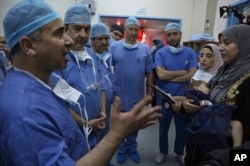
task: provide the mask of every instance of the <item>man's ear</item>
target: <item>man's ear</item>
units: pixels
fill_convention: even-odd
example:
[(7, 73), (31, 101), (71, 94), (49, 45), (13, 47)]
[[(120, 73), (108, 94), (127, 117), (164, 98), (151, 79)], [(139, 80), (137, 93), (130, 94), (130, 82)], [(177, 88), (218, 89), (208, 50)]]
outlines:
[(34, 56), (36, 55), (36, 51), (34, 50), (33, 43), (34, 42), (31, 38), (24, 36), (26, 37), (21, 37), (20, 41), (19, 39), (19, 44), (22, 49), (26, 54), (30, 56)]

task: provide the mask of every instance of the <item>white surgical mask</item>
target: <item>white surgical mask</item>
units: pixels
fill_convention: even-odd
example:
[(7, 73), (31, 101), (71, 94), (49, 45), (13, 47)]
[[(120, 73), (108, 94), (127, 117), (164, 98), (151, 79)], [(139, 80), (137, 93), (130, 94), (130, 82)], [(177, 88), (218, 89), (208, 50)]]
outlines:
[(78, 101), (79, 97), (80, 99), (81, 93), (82, 92), (80, 92), (74, 88), (69, 85), (64, 79), (60, 78), (59, 79), (54, 88), (53, 87), (53, 91), (56, 95), (70, 104), (75, 105)]
[[(82, 93), (76, 89), (72, 87), (63, 79), (59, 76), (53, 73), (54, 76), (58, 78), (58, 81), (53, 89), (53, 92), (60, 98), (72, 105), (77, 105), (80, 110), (81, 116), (83, 119), (82, 110), (82, 109), (78, 101)], [(92, 131), (92, 127), (91, 127), (87, 125), (83, 125), (83, 129), (86, 139), (89, 151), (90, 149), (88, 141), (88, 137)], [(85, 120), (88, 121), (88, 117), (87, 112), (85, 107), (84, 110)], [(85, 103), (84, 106), (86, 105)]]
[(171, 53), (176, 54), (180, 53), (183, 49), (183, 47), (182, 46), (178, 48), (172, 46), (168, 46), (169, 50)]
[(76, 55), (78, 60), (81, 61), (85, 61), (87, 59), (91, 59), (90, 55), (84, 50), (80, 51), (70, 51), (73, 52), (74, 55)]
[(108, 52), (105, 52), (101, 53), (96, 53), (100, 59), (105, 61), (112, 55)]
[(86, 89), (89, 90), (91, 89), (94, 90), (99, 89), (101, 84), (97, 82), (96, 77), (97, 79), (97, 73), (95, 67), (94, 61), (92, 57), (85, 51), (84, 56), (85, 54), (84, 59), (79, 60), (81, 59), (79, 59), (79, 55), (78, 52), (80, 51), (72, 51), (72, 53), (76, 61), (79, 71), (81, 74), (81, 76), (87, 74), (85, 73), (81, 70), (81, 69), (79, 61), (84, 61), (88, 59), (88, 61), (92, 64), (92, 68), (95, 78), (95, 79), (94, 83), (91, 83), (87, 81), (87, 80), (82, 77), (82, 80), (85, 85), (86, 85)]
[(133, 44), (129, 44), (125, 43), (125, 40), (123, 43), (124, 47), (130, 49), (134, 49), (138, 47), (138, 43), (136, 41), (136, 43), (132, 45)]

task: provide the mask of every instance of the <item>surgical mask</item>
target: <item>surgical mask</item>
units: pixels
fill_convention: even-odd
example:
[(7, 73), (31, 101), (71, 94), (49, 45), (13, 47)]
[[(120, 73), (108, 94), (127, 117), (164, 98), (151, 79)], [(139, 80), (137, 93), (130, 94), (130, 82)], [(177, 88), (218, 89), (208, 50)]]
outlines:
[(180, 48), (177, 48), (172, 46), (168, 46), (170, 52), (174, 54), (176, 54), (180, 53), (183, 49), (182, 45)]
[(96, 53), (100, 59), (106, 61), (111, 55), (111, 54), (107, 52), (102, 52), (104, 53)]
[(78, 101), (79, 97), (80, 99), (81, 93), (82, 92), (80, 92), (74, 88), (69, 85), (66, 81), (58, 76), (55, 75), (57, 74), (52, 74), (55, 76), (59, 78), (59, 79), (54, 88), (53, 87), (53, 92), (59, 97), (67, 102), (72, 105), (75, 105)]
[(89, 82), (85, 79), (82, 76), (82, 80), (85, 85), (86, 85), (86, 89), (88, 90), (90, 89), (95, 90), (99, 88), (100, 88), (100, 83), (98, 83), (96, 79), (97, 77), (94, 61), (92, 57), (86, 52), (86, 54), (84, 53), (85, 54), (84, 59), (79, 60), (81, 59), (79, 59), (79, 55), (77, 55), (78, 51), (76, 52), (77, 51), (72, 51), (72, 53), (76, 61), (80, 74), (81, 72), (81, 77), (82, 75), (86, 75), (86, 72), (85, 74), (83, 70), (82, 72), (79, 61), (82, 61), (80, 60), (84, 61), (88, 59), (87, 63), (91, 64), (95, 79), (94, 83)]
[(84, 50), (80, 51), (72, 51), (70, 52), (74, 52), (72, 53), (76, 55), (78, 60), (81, 61), (85, 61), (87, 59), (91, 59), (90, 55)]
[(138, 43), (133, 44), (133, 45), (125, 43), (125, 42), (124, 40), (123, 44), (125, 48), (130, 49), (134, 49), (138, 47)]
[[(54, 88), (53, 89), (54, 94), (55, 94), (60, 98), (67, 102), (68, 103), (72, 105), (77, 105), (80, 110), (81, 116), (82, 119), (83, 117), (82, 112), (83, 112), (81, 107), (78, 101), (82, 93), (69, 85), (66, 81), (59, 76), (53, 73), (52, 73), (54, 76), (58, 78), (58, 80)], [(87, 144), (88, 146), (89, 151), (90, 149), (88, 142), (88, 137), (92, 131), (92, 127), (91, 127), (87, 125), (83, 125), (83, 130), (86, 137)], [(85, 120), (88, 121), (88, 117), (87, 112), (85, 106), (84, 109)], [(84, 106), (86, 105), (84, 102)], [(84, 99), (85, 101), (85, 98)]]

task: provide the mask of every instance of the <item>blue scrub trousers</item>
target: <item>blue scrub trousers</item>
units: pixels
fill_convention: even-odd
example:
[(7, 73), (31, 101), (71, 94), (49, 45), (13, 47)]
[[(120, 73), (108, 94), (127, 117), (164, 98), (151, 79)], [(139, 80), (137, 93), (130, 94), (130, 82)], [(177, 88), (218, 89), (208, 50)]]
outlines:
[(186, 116), (184, 115), (174, 115), (171, 111), (167, 110), (162, 104), (162, 116), (159, 120), (159, 142), (160, 152), (166, 155), (168, 154), (169, 147), (168, 140), (168, 133), (172, 118), (174, 118), (175, 127), (176, 131), (175, 130), (176, 136), (175, 134), (174, 152), (178, 155), (183, 155), (184, 153), (185, 140), (186, 126)]
[[(120, 145), (119, 150), (118, 148), (118, 153), (123, 154), (129, 152), (136, 152), (137, 150), (137, 141), (136, 141), (138, 134), (138, 132), (139, 131), (135, 132), (126, 138)], [(121, 112), (126, 112), (128, 111), (121, 110)]]
[(136, 152), (137, 150), (137, 141), (136, 141), (138, 134), (138, 132), (136, 132), (126, 138), (121, 144), (119, 148), (118, 153), (119, 153), (123, 154), (129, 152)]

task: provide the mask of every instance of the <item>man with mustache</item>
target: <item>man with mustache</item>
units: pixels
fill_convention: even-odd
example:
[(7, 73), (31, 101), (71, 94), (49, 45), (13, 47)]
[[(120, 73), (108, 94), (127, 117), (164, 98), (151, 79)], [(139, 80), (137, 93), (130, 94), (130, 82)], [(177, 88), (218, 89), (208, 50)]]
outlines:
[(66, 69), (56, 72), (56, 74), (60, 75), (70, 86), (82, 93), (83, 99), (79, 101), (80, 107), (77, 105), (69, 105), (71, 113), (79, 125), (83, 130), (87, 136), (90, 148), (91, 150), (99, 141), (100, 131), (105, 128), (106, 108), (106, 97), (105, 88), (104, 88), (97, 63), (95, 59), (92, 55), (92, 50), (86, 46), (87, 42), (89, 41), (89, 37), (91, 25), (91, 16), (89, 11), (87, 7), (82, 4), (74, 4), (73, 6), (69, 7), (65, 14), (64, 21), (66, 27), (66, 31), (69, 36), (73, 39), (74, 43), (70, 49), (70, 53), (66, 55), (69, 59)]

